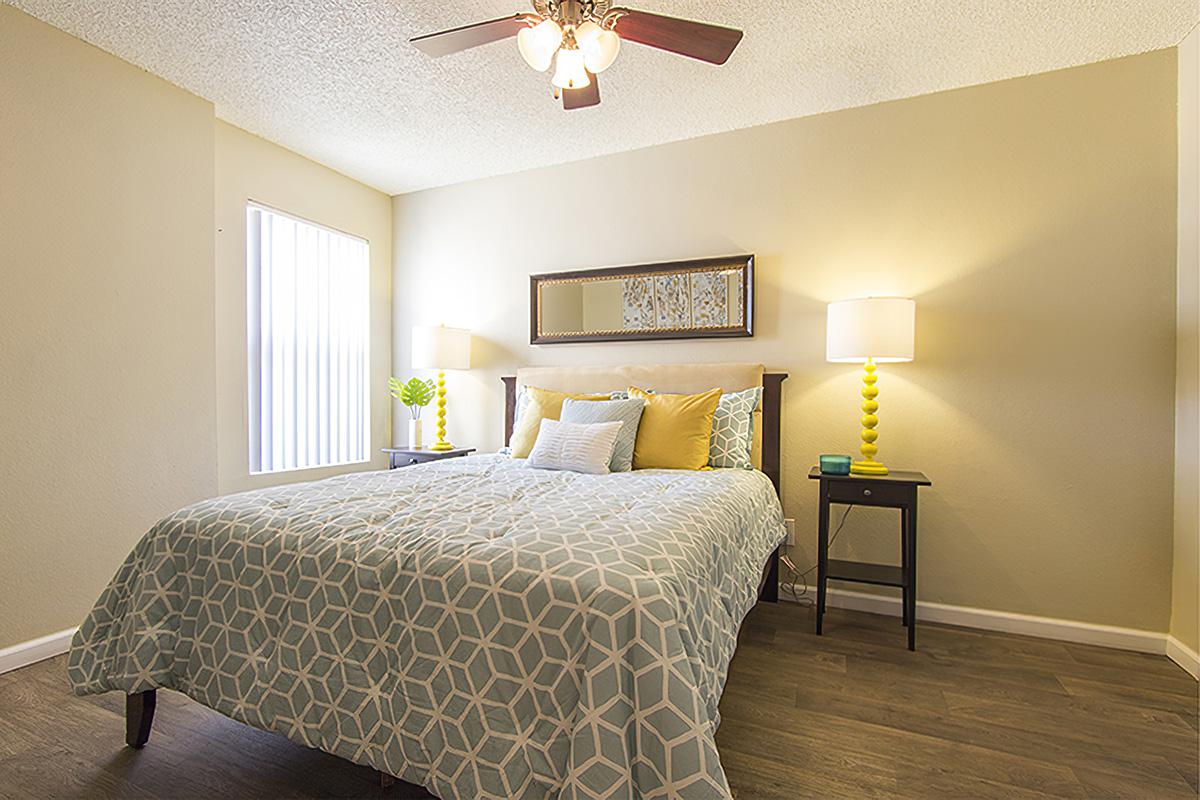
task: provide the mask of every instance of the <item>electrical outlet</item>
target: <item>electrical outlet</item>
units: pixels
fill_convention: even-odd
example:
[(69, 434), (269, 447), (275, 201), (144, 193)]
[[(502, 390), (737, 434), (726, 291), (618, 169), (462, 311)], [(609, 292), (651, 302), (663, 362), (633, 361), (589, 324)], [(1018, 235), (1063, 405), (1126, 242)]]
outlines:
[(785, 518), (784, 522), (786, 533), (786, 539), (785, 544), (788, 546), (795, 546), (795, 520), (790, 518)]

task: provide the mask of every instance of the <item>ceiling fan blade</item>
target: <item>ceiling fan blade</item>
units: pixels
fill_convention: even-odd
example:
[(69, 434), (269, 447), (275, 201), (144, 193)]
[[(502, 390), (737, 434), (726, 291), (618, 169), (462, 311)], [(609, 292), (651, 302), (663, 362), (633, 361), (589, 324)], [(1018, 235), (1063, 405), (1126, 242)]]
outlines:
[(443, 56), (514, 36), (527, 25), (525, 14), (517, 14), (510, 17), (506, 17), (459, 27), (436, 33), (419, 36), (411, 39), (410, 43), (432, 57)]
[(622, 39), (718, 65), (725, 63), (743, 37), (742, 31), (731, 28), (629, 9), (612, 9), (619, 14), (613, 29)]
[(571, 110), (598, 105), (600, 101), (600, 95), (597, 75), (587, 72), (590, 82), (588, 86), (580, 89), (565, 89), (561, 90), (563, 106), (564, 110)]

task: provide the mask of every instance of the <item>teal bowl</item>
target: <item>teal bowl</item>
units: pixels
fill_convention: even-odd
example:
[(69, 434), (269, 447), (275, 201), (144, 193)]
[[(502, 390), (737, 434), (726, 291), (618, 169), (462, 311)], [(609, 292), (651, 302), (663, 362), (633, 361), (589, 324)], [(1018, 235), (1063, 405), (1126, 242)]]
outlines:
[(850, 475), (851, 457), (846, 455), (820, 455), (819, 458), (820, 471), (824, 474), (835, 475)]

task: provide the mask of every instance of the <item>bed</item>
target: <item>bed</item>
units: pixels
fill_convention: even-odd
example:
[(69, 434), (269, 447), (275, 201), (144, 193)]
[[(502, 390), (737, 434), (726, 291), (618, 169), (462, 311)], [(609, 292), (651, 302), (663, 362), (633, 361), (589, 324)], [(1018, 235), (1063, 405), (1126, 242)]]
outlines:
[(424, 786), (441, 798), (642, 797), (717, 798), (730, 796), (713, 739), (719, 721), (718, 704), (741, 621), (760, 594), (769, 595), (783, 528), (777, 493), (781, 380), (750, 364), (678, 367), (524, 371), (506, 381), (506, 434), (511, 431), (517, 382), (592, 391), (591, 380), (645, 382), (639, 369), (653, 369), (659, 391), (692, 391), (693, 381), (732, 390), (760, 380), (765, 388), (757, 458), (765, 470), (641, 471), (597, 476), (539, 470), (500, 455), (464, 457), (388, 472), (363, 473), (222, 497), (188, 506), (156, 523), (127, 558), (72, 641), (67, 673), (77, 694), (119, 690), (127, 695), (127, 743), (140, 748), (149, 738), (157, 688), (174, 689), (234, 719)]

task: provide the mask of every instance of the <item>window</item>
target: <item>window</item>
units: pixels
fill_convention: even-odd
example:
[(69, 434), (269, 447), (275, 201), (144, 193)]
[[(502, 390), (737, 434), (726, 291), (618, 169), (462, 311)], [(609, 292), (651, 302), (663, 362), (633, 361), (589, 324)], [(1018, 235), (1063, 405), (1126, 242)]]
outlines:
[(369, 286), (369, 247), (365, 241), (252, 203), (247, 210), (249, 456), (250, 472), (256, 474), (368, 461), (369, 431), (368, 356)]

